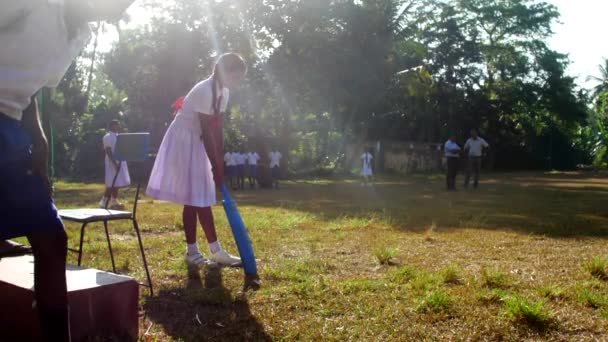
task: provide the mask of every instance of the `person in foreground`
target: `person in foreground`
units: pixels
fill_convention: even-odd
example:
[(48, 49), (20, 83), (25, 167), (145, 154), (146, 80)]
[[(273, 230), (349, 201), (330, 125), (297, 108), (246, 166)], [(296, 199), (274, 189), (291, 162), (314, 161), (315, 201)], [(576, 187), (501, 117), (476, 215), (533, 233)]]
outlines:
[(70, 340), (69, 314), (66, 279), (67, 236), (53, 201), (48, 174), (48, 144), (40, 123), (35, 95), (42, 87), (56, 87), (72, 61), (86, 44), (89, 33), (88, 22), (102, 20), (118, 20), (125, 9), (131, 4), (132, 0), (92, 0), (88, 1), (68, 0), (50, 0), (46, 1), (4, 1), (0, 13), (0, 98), (0, 209), (0, 240), (26, 236), (31, 245), (34, 258), (34, 280), (35, 304), (40, 320), (42, 336), (45, 341), (61, 342)]
[(218, 240), (211, 207), (216, 203), (216, 187), (223, 185), (223, 115), (227, 106), (230, 88), (236, 86), (245, 78), (247, 67), (242, 57), (231, 52), (220, 56), (210, 77), (196, 84), (186, 96), (173, 121), (164, 136), (151, 174), (146, 193), (151, 197), (184, 205), (183, 210), (183, 222), (187, 245), (186, 261), (188, 265), (200, 268), (208, 263), (200, 251), (197, 242), (197, 218), (203, 227), (210, 251), (210, 260), (221, 265), (234, 266), (240, 264), (240, 259), (227, 253), (221, 246)]

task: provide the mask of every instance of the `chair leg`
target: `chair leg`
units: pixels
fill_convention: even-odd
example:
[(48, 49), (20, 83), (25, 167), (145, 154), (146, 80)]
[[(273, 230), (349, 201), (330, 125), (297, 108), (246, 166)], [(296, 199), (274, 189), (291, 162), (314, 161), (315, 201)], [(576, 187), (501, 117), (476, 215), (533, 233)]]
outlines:
[(78, 266), (81, 266), (81, 263), (83, 251), (83, 244), (84, 238), (85, 228), (88, 223), (86, 221), (81, 227), (81, 231), (80, 238), (78, 254)]
[(133, 219), (133, 225), (137, 235), (141, 254), (144, 265), (145, 270), (150, 290), (150, 295), (153, 296), (154, 294), (153, 290), (153, 286), (148, 267), (147, 261), (146, 259), (143, 245), (139, 228), (137, 220)]
[(111, 244), (110, 235), (109, 237), (108, 222), (103, 220), (105, 231), (106, 236), (111, 260), (113, 272), (116, 273), (115, 260), (114, 262), (113, 252)]

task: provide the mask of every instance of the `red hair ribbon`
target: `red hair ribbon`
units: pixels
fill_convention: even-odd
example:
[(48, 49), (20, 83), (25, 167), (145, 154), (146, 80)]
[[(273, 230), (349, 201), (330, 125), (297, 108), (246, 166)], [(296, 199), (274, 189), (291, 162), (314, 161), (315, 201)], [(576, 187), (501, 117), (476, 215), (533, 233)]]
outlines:
[(185, 98), (185, 96), (181, 96), (176, 100), (172, 106), (173, 110), (174, 108), (173, 116), (175, 116), (179, 110), (183, 107), (183, 103)]

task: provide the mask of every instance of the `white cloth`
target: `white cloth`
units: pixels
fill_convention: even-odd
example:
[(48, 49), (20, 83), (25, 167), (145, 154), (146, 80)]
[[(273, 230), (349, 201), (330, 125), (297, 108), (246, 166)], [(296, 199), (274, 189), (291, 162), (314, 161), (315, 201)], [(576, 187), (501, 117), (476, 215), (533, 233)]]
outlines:
[[(212, 77), (200, 82), (194, 86), (184, 99), (182, 107), (178, 112), (191, 117), (197, 113), (210, 114), (210, 115), (215, 114), (212, 107), (213, 102), (212, 99)], [(217, 89), (216, 95), (218, 100), (221, 96), (220, 112), (225, 112), (229, 97), (229, 90), (225, 87), (223, 90)]]
[[(211, 78), (196, 85), (185, 98), (183, 106), (169, 127), (160, 146), (150, 178), (146, 192), (150, 196), (154, 198), (197, 207), (208, 207), (216, 204), (216, 191), (212, 171), (212, 167), (203, 142), (200, 137), (201, 133), (200, 119), (198, 113), (208, 114), (212, 113)], [(228, 92), (225, 88), (221, 107), (221, 111), (225, 110), (228, 99)], [(218, 98), (221, 93), (218, 90)]]
[(247, 155), (247, 163), (250, 165), (257, 165), (257, 164), (260, 159), (260, 157), (257, 152), (252, 152)]
[(13, 119), (21, 120), (23, 110), (29, 106), (31, 97), (44, 86), (53, 87), (57, 86), (72, 61), (86, 44), (89, 33), (88, 25), (84, 23), (76, 32), (75, 36), (68, 42), (68, 34), (64, 20), (64, 12), (63, 1), (57, 0), (5, 0), (0, 2), (0, 47), (2, 51), (0, 55), (0, 112), (4, 113)]
[(247, 160), (247, 155), (242, 153), (238, 153), (237, 151), (235, 159), (237, 165), (245, 165)]
[(444, 148), (445, 156), (448, 157), (459, 157), (459, 152), (461, 149), (458, 144), (450, 140), (449, 140), (445, 143)]
[(466, 150), (468, 150), (468, 155), (471, 157), (480, 157), (482, 156), (483, 148), (485, 148), (489, 147), (489, 145), (483, 138), (479, 137), (476, 138), (478, 139), (469, 138), (466, 142), (464, 148)]
[(273, 151), (269, 153), (270, 164), (270, 168), (277, 167), (281, 166), (280, 165), (280, 160), (282, 157), (281, 153), (278, 151)]
[(113, 155), (115, 151), (115, 147), (117, 139), (117, 134), (113, 132), (108, 132), (103, 138), (103, 143), (105, 158), (105, 183), (106, 187), (111, 188), (112, 184), (116, 175), (116, 180), (113, 187), (120, 188), (129, 186), (131, 182), (130, 179), (127, 162), (120, 162), (120, 169), (117, 177), (116, 174), (116, 167), (107, 154), (106, 149), (110, 148)]
[(373, 157), (371, 153), (367, 152), (366, 152), (361, 155), (361, 160), (363, 161), (363, 165), (362, 170), (361, 172), (362, 176), (372, 176), (373, 172), (372, 171), (372, 163)]
[(235, 157), (234, 159), (233, 153), (229, 152), (226, 152), (224, 156), (224, 161), (226, 164), (226, 166), (235, 166), (236, 164)]

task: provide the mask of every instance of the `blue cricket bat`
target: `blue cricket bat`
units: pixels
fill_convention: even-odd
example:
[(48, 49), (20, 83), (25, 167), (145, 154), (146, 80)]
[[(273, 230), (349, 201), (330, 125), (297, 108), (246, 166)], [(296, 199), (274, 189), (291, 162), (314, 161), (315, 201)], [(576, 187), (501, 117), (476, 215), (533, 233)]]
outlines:
[(222, 187), (223, 196), (224, 198), (223, 203), (224, 209), (235, 239), (246, 275), (253, 276), (257, 276), (257, 266), (252, 244), (247, 230), (239, 212), (236, 204), (229, 194), (225, 183)]

